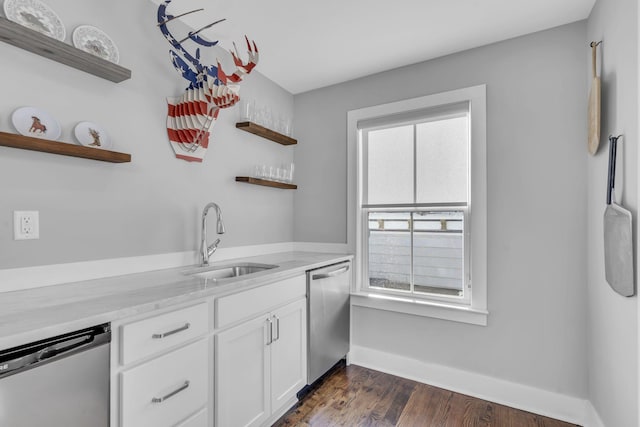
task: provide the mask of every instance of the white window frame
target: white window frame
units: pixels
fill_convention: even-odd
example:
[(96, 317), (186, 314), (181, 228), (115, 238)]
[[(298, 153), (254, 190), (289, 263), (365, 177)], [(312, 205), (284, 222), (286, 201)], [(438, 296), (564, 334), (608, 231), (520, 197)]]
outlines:
[[(375, 106), (349, 111), (347, 115), (348, 171), (348, 246), (355, 254), (355, 278), (351, 301), (353, 305), (481, 325), (487, 325), (487, 182), (486, 155), (486, 85), (481, 85)], [(362, 208), (363, 188), (360, 178), (363, 165), (361, 161), (361, 132), (358, 128), (358, 123), (390, 116), (408, 114), (416, 111), (432, 109), (458, 103), (468, 103), (470, 114), (470, 194), (466, 213), (470, 220), (465, 223), (465, 233), (471, 233), (464, 238), (470, 242), (469, 254), (465, 253), (465, 263), (468, 267), (465, 272), (466, 284), (470, 284), (469, 300), (456, 300), (451, 298), (406, 296), (370, 288), (365, 285), (366, 256), (363, 252), (363, 230), (364, 212)]]

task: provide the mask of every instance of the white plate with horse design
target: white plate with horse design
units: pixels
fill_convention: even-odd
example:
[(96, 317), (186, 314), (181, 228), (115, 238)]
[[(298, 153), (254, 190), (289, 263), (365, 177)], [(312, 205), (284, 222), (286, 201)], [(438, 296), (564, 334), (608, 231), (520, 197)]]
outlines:
[(61, 20), (55, 12), (48, 6), (38, 0), (4, 0), (3, 9), (6, 17), (10, 20), (33, 30), (44, 34), (57, 40), (64, 41), (66, 34), (65, 28)]
[(84, 146), (103, 149), (109, 149), (111, 146), (111, 142), (105, 129), (100, 125), (90, 122), (80, 122), (74, 129), (74, 134), (79, 143)]
[(21, 135), (51, 140), (57, 140), (61, 134), (61, 129), (60, 125), (56, 119), (48, 113), (40, 109), (33, 107), (21, 107), (14, 111), (11, 118), (13, 126)]

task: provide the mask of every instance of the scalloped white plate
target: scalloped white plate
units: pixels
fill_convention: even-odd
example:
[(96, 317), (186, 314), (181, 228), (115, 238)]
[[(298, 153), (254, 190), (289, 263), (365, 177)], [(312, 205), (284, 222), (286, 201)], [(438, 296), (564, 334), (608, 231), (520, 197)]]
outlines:
[(53, 140), (57, 140), (61, 134), (61, 129), (60, 125), (56, 119), (46, 112), (34, 107), (21, 107), (14, 111), (11, 117), (12, 122), (17, 131), (22, 135), (44, 139)]
[(4, 14), (9, 20), (63, 42), (66, 36), (66, 31), (63, 23), (56, 13), (48, 6), (38, 0), (5, 0), (3, 6)]
[(119, 52), (117, 47), (111, 38), (101, 30), (95, 27), (87, 25), (82, 25), (75, 28), (72, 35), (72, 39), (74, 46), (84, 51), (92, 54), (101, 58), (117, 64), (119, 61)]
[(105, 149), (110, 149), (111, 145), (112, 145), (107, 132), (102, 126), (91, 122), (79, 122), (74, 129), (74, 134), (79, 143), (84, 146)]

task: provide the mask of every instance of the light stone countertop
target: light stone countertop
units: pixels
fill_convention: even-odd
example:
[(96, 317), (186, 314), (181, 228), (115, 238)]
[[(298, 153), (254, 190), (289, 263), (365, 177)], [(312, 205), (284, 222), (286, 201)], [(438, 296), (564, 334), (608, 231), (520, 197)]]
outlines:
[(304, 252), (285, 252), (216, 262), (212, 262), (211, 266), (222, 266), (237, 263), (247, 262), (278, 265), (276, 268), (236, 278), (216, 280), (186, 275), (182, 272), (190, 267), (174, 268), (43, 287), (19, 291), (0, 293), (0, 350), (103, 323), (114, 321), (202, 298), (223, 296), (302, 274), (306, 271), (339, 262), (352, 259), (352, 255), (347, 254)]

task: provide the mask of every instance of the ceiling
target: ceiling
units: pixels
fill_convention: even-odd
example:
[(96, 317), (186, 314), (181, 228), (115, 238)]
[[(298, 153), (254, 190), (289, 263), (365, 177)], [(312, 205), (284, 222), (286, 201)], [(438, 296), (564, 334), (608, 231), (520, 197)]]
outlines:
[[(259, 72), (291, 93), (296, 94), (380, 72), (553, 27), (587, 18), (596, 0), (396, 0), (392, 2), (379, 0), (326, 0), (322, 1), (296, 0), (249, 0), (218, 2), (210, 0), (174, 0), (167, 10), (174, 16), (200, 7), (206, 10), (180, 18), (190, 27), (198, 29), (223, 17), (227, 20), (201, 33), (206, 39), (217, 39), (227, 50), (235, 40), (241, 53), (245, 54), (245, 44), (241, 42), (245, 34), (257, 42), (260, 53)], [(157, 5), (162, 0), (150, 0)]]

